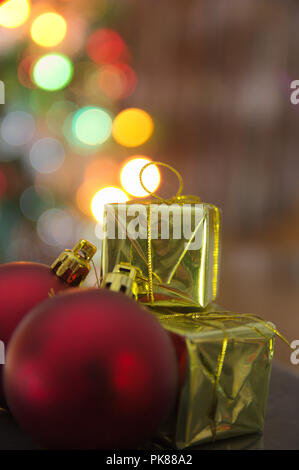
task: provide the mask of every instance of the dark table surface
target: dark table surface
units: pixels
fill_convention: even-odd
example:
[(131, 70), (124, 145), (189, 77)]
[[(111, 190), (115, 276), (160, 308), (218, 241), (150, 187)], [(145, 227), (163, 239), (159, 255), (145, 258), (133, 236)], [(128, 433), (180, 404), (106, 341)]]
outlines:
[[(215, 443), (197, 447), (196, 449), (259, 449), (276, 450), (291, 449), (289, 450), (299, 449), (299, 376), (294, 373), (280, 364), (274, 363), (272, 372), (264, 435), (249, 435), (242, 437), (220, 441)], [(9, 413), (5, 412), (0, 412), (0, 450), (31, 450), (40, 448), (29, 437), (21, 431)], [(153, 448), (159, 449), (159, 446)]]

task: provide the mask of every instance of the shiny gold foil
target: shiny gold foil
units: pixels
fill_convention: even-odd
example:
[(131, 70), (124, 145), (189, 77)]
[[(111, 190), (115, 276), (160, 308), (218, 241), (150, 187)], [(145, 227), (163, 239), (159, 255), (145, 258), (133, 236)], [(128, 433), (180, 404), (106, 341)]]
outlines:
[[(134, 203), (120, 204), (110, 204), (105, 207), (105, 213), (106, 227), (115, 223), (115, 239), (108, 233), (102, 244), (102, 273), (103, 277), (114, 270), (115, 265), (126, 263), (139, 269), (141, 273), (138, 289), (139, 291), (138, 300), (146, 304), (155, 303), (155, 306), (171, 307), (189, 307), (204, 308), (215, 300), (217, 293), (219, 265), (221, 214), (218, 208), (212, 205), (204, 203), (184, 203), (169, 205), (173, 211), (166, 215), (160, 212), (155, 220), (153, 215), (159, 203), (152, 201), (138, 205), (146, 209), (146, 215), (150, 206), (152, 217), (151, 230), (149, 235), (146, 216), (140, 216), (138, 223), (131, 228), (133, 222), (136, 218), (136, 214), (129, 215), (128, 210)], [(173, 238), (174, 225), (178, 223), (177, 214), (181, 214), (181, 208), (190, 210), (191, 230), (187, 238), (183, 233), (183, 219), (181, 215), (182, 231), (182, 238)], [(164, 223), (169, 224), (169, 236), (165, 239), (161, 238), (161, 228)], [(143, 228), (144, 237), (135, 239), (133, 235), (136, 226)], [(153, 299), (149, 294), (149, 267), (152, 272), (153, 292)], [(199, 247), (191, 250), (190, 246), (196, 238)], [(152, 235), (158, 231), (158, 238)], [(125, 220), (123, 216), (125, 210), (126, 214)]]
[(90, 271), (90, 263), (97, 250), (95, 246), (88, 241), (81, 239), (72, 250), (67, 249), (62, 252), (59, 257), (55, 260), (51, 266), (51, 270), (62, 280), (72, 287), (80, 286), (83, 283)]
[(181, 449), (210, 441), (261, 432), (263, 430), (272, 360), (275, 329), (271, 323), (264, 322), (253, 315), (233, 314), (216, 307), (207, 311), (185, 314), (153, 310), (163, 327), (172, 334), (177, 353), (180, 370), (180, 392), (176, 409), (160, 434), (165, 444)]

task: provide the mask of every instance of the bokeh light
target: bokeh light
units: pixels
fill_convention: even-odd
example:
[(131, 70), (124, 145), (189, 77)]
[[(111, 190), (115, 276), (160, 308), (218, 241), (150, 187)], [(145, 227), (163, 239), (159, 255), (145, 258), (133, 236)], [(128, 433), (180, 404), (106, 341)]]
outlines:
[(74, 227), (74, 223), (72, 217), (63, 209), (54, 208), (48, 210), (44, 212), (38, 220), (37, 225), (37, 232), (42, 241), (47, 244), (51, 246), (68, 246), (72, 242)]
[(40, 186), (30, 186), (23, 191), (20, 198), (20, 207), (23, 214), (26, 218), (32, 221), (37, 221), (42, 214), (48, 209), (53, 208), (54, 204), (54, 198), (52, 192), (48, 188)]
[(103, 223), (104, 209), (104, 205), (111, 203), (123, 203), (128, 201), (129, 199), (127, 195), (124, 191), (119, 188), (115, 187), (107, 187), (98, 191), (93, 198), (91, 204), (91, 210), (94, 217), (98, 222)]
[[(121, 182), (123, 187), (126, 192), (133, 196), (138, 197), (145, 197), (150, 195), (145, 191), (141, 185), (139, 176), (142, 169), (146, 164), (151, 162), (151, 159), (141, 156), (136, 156), (125, 164), (121, 172)], [(142, 179), (143, 183), (148, 190), (152, 192), (158, 188), (160, 181), (160, 173), (158, 167), (154, 165), (152, 165), (145, 169), (142, 175)]]
[(134, 91), (137, 85), (137, 79), (136, 75), (134, 71), (129, 65), (125, 64), (117, 64), (115, 65), (108, 65), (104, 66), (100, 69), (99, 76), (99, 85), (100, 89), (104, 94), (112, 99), (116, 100), (123, 99), (131, 95)]
[(87, 42), (86, 48), (87, 54), (93, 61), (99, 64), (113, 64), (119, 62), (127, 62), (129, 58), (129, 54), (128, 49), (126, 45), (123, 40), (117, 32), (112, 30), (103, 28), (95, 31), (89, 38)]
[(22, 111), (15, 111), (6, 115), (3, 120), (1, 126), (1, 135), (4, 141), (8, 144), (14, 146), (22, 146), (29, 142), (33, 137), (35, 130), (35, 125), (33, 117), (29, 113)]
[(65, 158), (65, 151), (63, 145), (57, 140), (53, 138), (43, 138), (34, 143), (31, 149), (29, 157), (31, 164), (35, 170), (41, 173), (51, 173), (57, 170), (62, 165)]
[(73, 75), (73, 65), (70, 59), (66, 56), (62, 54), (52, 53), (42, 56), (35, 64), (33, 70), (33, 79), (36, 85), (44, 90), (53, 91), (61, 89), (65, 87), (69, 84), (72, 79)]
[(56, 13), (52, 12), (48, 12), (42, 14), (35, 19), (32, 24), (31, 29), (31, 36), (34, 42), (43, 47), (52, 47), (56, 46), (62, 42), (66, 34), (67, 30), (67, 25), (65, 19), (60, 15)]
[(81, 156), (96, 154), (98, 152), (99, 146), (94, 146), (88, 145), (79, 140), (73, 130), (73, 125), (75, 116), (77, 112), (70, 112), (70, 113), (65, 120), (63, 124), (62, 130), (65, 137), (69, 145), (73, 151)]
[(30, 0), (10, 0), (0, 5), (0, 26), (7, 28), (16, 28), (20, 26), (26, 22), (29, 16), (30, 12)]
[(118, 143), (126, 147), (136, 147), (141, 145), (151, 137), (154, 128), (153, 121), (150, 115), (142, 109), (136, 108), (127, 108), (117, 115), (113, 123), (113, 137)]
[(77, 112), (74, 116), (72, 128), (75, 136), (79, 141), (87, 145), (92, 146), (96, 146), (100, 145), (106, 141), (111, 134), (112, 126), (112, 120), (108, 112), (101, 108), (93, 107), (85, 107)]

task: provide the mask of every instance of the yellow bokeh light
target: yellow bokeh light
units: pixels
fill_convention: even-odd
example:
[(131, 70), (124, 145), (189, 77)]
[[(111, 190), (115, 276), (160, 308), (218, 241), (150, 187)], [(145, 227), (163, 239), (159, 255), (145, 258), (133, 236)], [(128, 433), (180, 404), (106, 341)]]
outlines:
[(67, 30), (67, 24), (64, 18), (60, 15), (56, 13), (52, 12), (48, 12), (42, 14), (36, 18), (32, 24), (31, 29), (31, 35), (33, 40), (39, 45), (43, 47), (51, 47), (56, 46), (62, 42), (66, 34)]
[[(126, 192), (133, 196), (138, 197), (145, 197), (149, 195), (143, 188), (140, 182), (140, 173), (142, 169), (146, 164), (151, 162), (150, 159), (142, 156), (138, 156), (126, 163), (123, 168), (121, 172), (121, 182), (123, 187)], [(159, 170), (156, 165), (151, 165), (145, 169), (142, 175), (142, 180), (144, 185), (148, 190), (152, 192), (156, 190), (160, 183), (160, 174)]]
[(119, 113), (116, 117), (113, 124), (113, 137), (118, 143), (126, 147), (136, 147), (141, 145), (151, 137), (154, 127), (153, 121), (150, 115), (142, 109), (136, 108), (128, 108)]
[(25, 23), (29, 16), (30, 12), (30, 0), (9, 0), (0, 6), (0, 26), (7, 28), (16, 28), (20, 26)]
[(97, 192), (94, 196), (91, 203), (91, 210), (94, 217), (98, 222), (103, 223), (104, 209), (104, 205), (111, 203), (123, 203), (128, 201), (129, 199), (127, 195), (124, 191), (119, 188), (115, 187), (106, 187)]

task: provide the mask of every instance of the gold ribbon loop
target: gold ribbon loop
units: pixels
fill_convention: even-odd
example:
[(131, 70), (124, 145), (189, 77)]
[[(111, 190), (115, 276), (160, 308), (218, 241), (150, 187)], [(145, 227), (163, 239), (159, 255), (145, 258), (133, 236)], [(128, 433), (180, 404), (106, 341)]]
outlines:
[[(139, 177), (140, 182), (142, 187), (148, 194), (149, 195), (154, 197), (165, 203), (173, 203), (174, 199), (176, 201), (180, 200), (182, 191), (183, 189), (183, 180), (181, 174), (175, 169), (171, 166), (165, 163), (161, 162), (153, 162), (155, 161), (147, 163), (143, 166), (140, 172)], [(155, 194), (155, 191), (150, 191), (145, 185), (142, 178), (144, 172), (150, 165), (161, 166), (162, 166), (169, 169), (170, 170), (178, 177), (179, 181), (179, 188), (177, 194), (172, 198), (167, 200)]]

